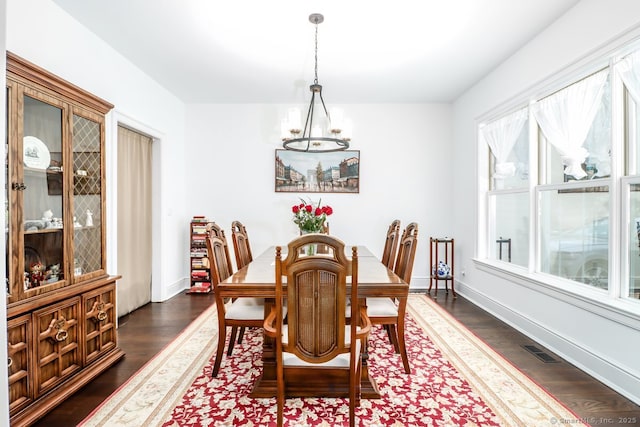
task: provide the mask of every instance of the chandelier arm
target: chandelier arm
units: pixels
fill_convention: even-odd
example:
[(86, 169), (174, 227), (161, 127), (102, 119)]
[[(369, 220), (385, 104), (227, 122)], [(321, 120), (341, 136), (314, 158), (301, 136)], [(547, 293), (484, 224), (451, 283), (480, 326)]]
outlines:
[(309, 150), (309, 146), (311, 142), (311, 131), (313, 123), (313, 117), (315, 110), (315, 93), (313, 93), (312, 96), (307, 115), (304, 128), (302, 135), (303, 138), (307, 138), (307, 151)]
[(325, 104), (322, 94), (321, 90), (319, 93), (319, 96), (326, 116), (329, 120), (330, 121), (331, 119), (328, 111)]

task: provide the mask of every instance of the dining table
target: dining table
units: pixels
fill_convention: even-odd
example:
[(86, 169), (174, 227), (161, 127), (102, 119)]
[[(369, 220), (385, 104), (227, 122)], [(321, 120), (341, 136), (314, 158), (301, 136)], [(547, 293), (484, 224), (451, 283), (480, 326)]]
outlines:
[[(218, 285), (219, 297), (226, 298), (256, 297), (265, 299), (265, 317), (268, 315), (275, 301), (275, 259), (276, 247), (272, 246)], [(409, 291), (409, 285), (387, 267), (365, 246), (358, 246), (358, 295), (360, 304), (366, 304), (366, 298), (388, 297), (406, 301)], [(317, 375), (312, 378), (292, 384), (287, 382), (287, 395), (298, 397), (322, 396), (327, 397), (348, 397), (348, 383), (341, 384), (333, 378)], [(254, 385), (250, 397), (262, 398), (275, 397), (277, 388), (275, 347), (273, 339), (265, 335), (263, 342), (262, 362), (263, 370)], [(361, 398), (371, 399), (380, 398), (380, 393), (374, 378), (369, 375), (367, 346), (364, 347), (361, 374)], [(283, 260), (286, 256), (287, 245), (282, 246)], [(351, 253), (351, 247), (344, 252)]]

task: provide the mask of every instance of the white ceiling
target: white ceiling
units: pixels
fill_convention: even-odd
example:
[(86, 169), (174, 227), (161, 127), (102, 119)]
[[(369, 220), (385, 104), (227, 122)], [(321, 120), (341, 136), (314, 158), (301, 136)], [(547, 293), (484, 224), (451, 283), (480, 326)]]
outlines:
[(326, 19), (318, 28), (318, 76), (327, 103), (403, 103), (452, 101), (579, 1), (574, 0), (379, 0), (92, 0), (52, 0), (184, 102), (221, 103), (284, 103), (303, 102), (310, 97), (308, 86), (313, 82), (314, 60), (314, 26), (307, 18), (312, 12), (322, 13)]

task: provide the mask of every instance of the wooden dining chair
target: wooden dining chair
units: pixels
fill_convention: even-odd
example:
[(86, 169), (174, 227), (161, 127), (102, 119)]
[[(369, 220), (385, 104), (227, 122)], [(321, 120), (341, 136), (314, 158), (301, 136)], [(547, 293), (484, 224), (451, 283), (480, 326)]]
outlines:
[(223, 264), (220, 268), (221, 273), (224, 277), (220, 280), (223, 280), (230, 276), (233, 272), (231, 260), (230, 253), (226, 236), (224, 231), (216, 222), (211, 222), (208, 235), (219, 238), (223, 243), (224, 247), (223, 248), (224, 260), (220, 259)]
[[(277, 425), (282, 426), (285, 399), (287, 395), (287, 385), (291, 383), (304, 384), (305, 379), (320, 375), (335, 378), (337, 383), (348, 384), (349, 410), (349, 425), (355, 426), (355, 407), (359, 404), (360, 394), (361, 356), (371, 325), (364, 309), (360, 309), (357, 296), (358, 274), (358, 262), (357, 247), (353, 247), (351, 261), (345, 256), (343, 242), (335, 237), (317, 233), (299, 237), (288, 243), (287, 258), (282, 260), (281, 247), (276, 248), (275, 273), (276, 290), (274, 307), (264, 322), (265, 334), (273, 338), (275, 342), (277, 381)], [(327, 254), (311, 256), (305, 254), (304, 247), (310, 244), (322, 244), (330, 249)], [(352, 302), (350, 317), (359, 321), (347, 322), (347, 299), (350, 295)], [(347, 279), (350, 275), (351, 290), (347, 293)], [(286, 307), (287, 323), (284, 312)], [(286, 282), (286, 291), (282, 286)]]
[(207, 253), (210, 264), (211, 281), (213, 285), (218, 321), (218, 342), (212, 375), (212, 377), (217, 377), (221, 364), (226, 338), (227, 327), (232, 327), (227, 356), (231, 356), (236, 339), (238, 328), (251, 327), (262, 327), (264, 319), (264, 299), (244, 297), (236, 299), (225, 304), (224, 300), (220, 295), (218, 288), (220, 282), (231, 276), (232, 272), (226, 239), (209, 234), (206, 240), (207, 246)]
[[(385, 326), (390, 341), (393, 345), (395, 351), (401, 355), (404, 369), (407, 374), (411, 374), (411, 368), (408, 359), (405, 342), (405, 327), (406, 299), (400, 299), (384, 297), (385, 298), (367, 298), (367, 312), (372, 324), (377, 324)], [(418, 240), (418, 224), (412, 221), (405, 229), (400, 240), (394, 271), (405, 283), (410, 284), (412, 272)]]
[[(209, 233), (210, 234), (221, 239), (224, 243), (224, 251), (226, 259), (225, 266), (226, 269), (233, 274), (230, 253), (228, 246), (228, 242), (223, 229), (216, 222), (212, 222), (210, 226)], [(245, 328), (240, 326), (239, 332), (237, 328), (232, 328), (232, 336), (235, 337), (237, 336), (237, 343), (241, 345), (245, 330)]]
[(389, 269), (393, 270), (396, 257), (397, 248), (400, 235), (400, 220), (396, 219), (390, 224), (386, 234), (386, 238), (381, 261)]
[(240, 221), (233, 221), (231, 226), (232, 234), (232, 241), (234, 249), (236, 264), (238, 270), (242, 268), (252, 261), (253, 259), (252, 253), (246, 228)]

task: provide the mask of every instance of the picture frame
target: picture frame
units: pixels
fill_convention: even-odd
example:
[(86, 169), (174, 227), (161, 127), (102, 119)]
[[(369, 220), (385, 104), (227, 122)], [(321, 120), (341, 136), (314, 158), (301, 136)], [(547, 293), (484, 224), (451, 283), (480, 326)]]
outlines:
[(274, 180), (275, 192), (316, 193), (359, 193), (359, 176), (360, 150), (349, 150), (329, 152), (301, 152), (282, 149), (275, 149), (275, 171)]

